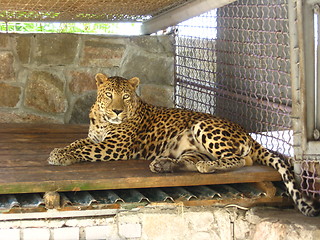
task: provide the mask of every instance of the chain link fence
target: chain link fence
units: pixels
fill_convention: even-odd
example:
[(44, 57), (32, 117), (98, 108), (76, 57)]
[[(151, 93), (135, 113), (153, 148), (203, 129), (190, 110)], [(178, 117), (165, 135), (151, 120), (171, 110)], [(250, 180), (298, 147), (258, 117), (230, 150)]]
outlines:
[(185, 107), (193, 110), (208, 112), (226, 118), (243, 126), (259, 141), (271, 149), (289, 155), (293, 155), (291, 124), (290, 118), (292, 101), (291, 97), (289, 41), (286, 1), (264, 1), (242, 0), (194, 18), (182, 23), (177, 26), (176, 45), (176, 81), (175, 102), (178, 107)]
[(89, 1), (85, 0), (30, 0), (26, 1), (2, 0), (0, 2), (0, 21), (8, 22), (12, 21), (17, 22), (35, 21), (56, 22), (90, 22), (123, 21), (140, 22), (162, 13), (169, 9), (174, 8), (191, 0), (126, 0), (109, 1), (103, 0), (93, 0)]
[(301, 190), (307, 194), (318, 198), (320, 197), (320, 176), (318, 175), (320, 172), (319, 155), (314, 156), (310, 155), (306, 155), (303, 159), (298, 161), (300, 166), (299, 173), (299, 177), (301, 181)]
[[(211, 11), (179, 24), (176, 28), (175, 46), (176, 50), (175, 65), (176, 70), (175, 83), (175, 103), (177, 107), (192, 109), (196, 111), (207, 112), (236, 122), (246, 128), (255, 139), (269, 149), (288, 156), (294, 156), (292, 123), (291, 118), (292, 105), (290, 67), (290, 42), (288, 12), (288, 0), (282, 0), (274, 1), (270, 0), (240, 0), (224, 7)], [(317, 174), (320, 170), (316, 161), (305, 161), (301, 166), (300, 178), (302, 191), (315, 196), (320, 193), (320, 179)]]

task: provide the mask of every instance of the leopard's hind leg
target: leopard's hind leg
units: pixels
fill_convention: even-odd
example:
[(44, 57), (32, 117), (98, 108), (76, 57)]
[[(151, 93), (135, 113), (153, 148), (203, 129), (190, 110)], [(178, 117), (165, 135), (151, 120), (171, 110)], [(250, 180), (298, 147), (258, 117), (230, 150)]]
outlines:
[(244, 157), (236, 155), (237, 154), (231, 154), (226, 157), (221, 158), (214, 161), (200, 161), (196, 163), (196, 167), (199, 172), (204, 173), (212, 173), (218, 171), (225, 171), (233, 169), (242, 167), (246, 165), (246, 160)]
[(211, 173), (217, 171), (225, 171), (230, 170), (248, 165), (252, 165), (252, 160), (250, 156), (252, 141), (251, 137), (245, 134), (244, 130), (238, 126), (227, 122), (217, 123), (211, 119), (200, 122), (193, 126), (192, 130), (194, 139), (195, 139), (199, 146), (198, 148), (207, 153), (210, 157), (210, 161), (198, 161), (196, 164), (197, 171), (204, 173)]
[(236, 168), (242, 167), (246, 165), (246, 158), (241, 157), (236, 155), (232, 155), (221, 159), (214, 159), (208, 154), (203, 153), (193, 150), (189, 150), (182, 153), (180, 157), (176, 159), (168, 157), (160, 157), (151, 162), (149, 166), (152, 172), (167, 172), (190, 171), (204, 173), (212, 173), (218, 171), (230, 170)]
[[(172, 158), (170, 153), (166, 156), (159, 157), (150, 164), (151, 171), (156, 172), (192, 171), (197, 171), (203, 173), (211, 173), (220, 170), (229, 170), (242, 167), (246, 165), (250, 165), (251, 160), (249, 156), (251, 149), (252, 139), (248, 136), (240, 137), (240, 134), (244, 135), (239, 129), (235, 128), (228, 131), (218, 129), (214, 130), (212, 126), (215, 123), (210, 119), (207, 121), (203, 121), (196, 124), (192, 127), (190, 133), (186, 134), (187, 138), (184, 143), (187, 142), (187, 147), (179, 154)], [(231, 136), (231, 133), (238, 133), (238, 137)], [(177, 148), (180, 149), (179, 144), (182, 146), (182, 141), (179, 142)]]
[(168, 172), (189, 171), (197, 171), (197, 167), (196, 166), (197, 162), (206, 161), (211, 161), (210, 157), (206, 154), (193, 150), (185, 150), (177, 159), (169, 157), (159, 157), (152, 161), (150, 165), (149, 166), (151, 171), (154, 172), (160, 173), (161, 172)]

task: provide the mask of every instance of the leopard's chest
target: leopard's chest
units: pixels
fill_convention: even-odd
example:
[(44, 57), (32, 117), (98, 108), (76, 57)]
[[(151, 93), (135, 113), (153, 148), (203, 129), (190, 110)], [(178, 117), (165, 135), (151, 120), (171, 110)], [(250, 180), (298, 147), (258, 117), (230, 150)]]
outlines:
[(94, 143), (98, 143), (103, 141), (106, 138), (107, 134), (106, 127), (104, 126), (96, 126), (90, 125), (89, 129), (88, 136)]

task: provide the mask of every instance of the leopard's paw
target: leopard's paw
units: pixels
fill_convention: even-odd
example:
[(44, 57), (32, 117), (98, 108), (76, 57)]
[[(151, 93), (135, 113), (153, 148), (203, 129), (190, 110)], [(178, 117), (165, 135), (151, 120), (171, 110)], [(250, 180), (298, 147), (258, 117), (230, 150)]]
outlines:
[(208, 161), (200, 161), (196, 163), (196, 167), (198, 171), (198, 172), (203, 173), (212, 173), (216, 171), (214, 162)]
[(150, 163), (149, 167), (152, 172), (157, 173), (174, 172), (174, 169), (176, 166), (177, 165), (176, 160), (168, 158), (158, 158)]
[(48, 163), (52, 165), (61, 165), (65, 166), (70, 165), (76, 162), (76, 159), (69, 153), (63, 148), (56, 148), (52, 150), (48, 159)]

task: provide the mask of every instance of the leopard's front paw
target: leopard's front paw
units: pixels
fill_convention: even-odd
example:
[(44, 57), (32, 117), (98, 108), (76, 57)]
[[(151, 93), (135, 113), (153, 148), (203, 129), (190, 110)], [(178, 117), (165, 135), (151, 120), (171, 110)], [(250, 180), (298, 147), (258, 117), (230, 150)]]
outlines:
[(73, 164), (73, 163), (77, 162), (75, 158), (63, 148), (56, 148), (52, 150), (48, 159), (48, 163), (52, 165), (64, 165), (64, 166)]
[(150, 163), (149, 167), (151, 171), (157, 173), (174, 172), (174, 169), (177, 164), (175, 160), (168, 158), (160, 158), (155, 160)]

